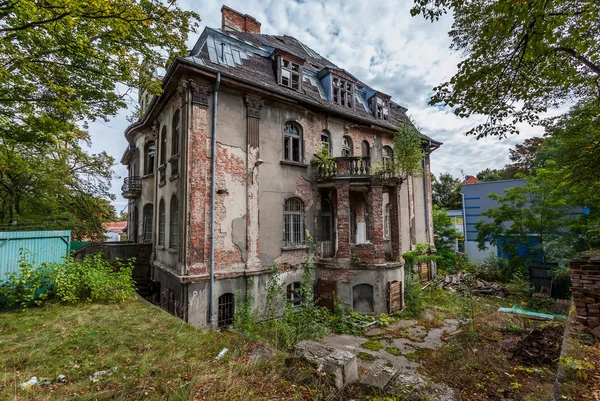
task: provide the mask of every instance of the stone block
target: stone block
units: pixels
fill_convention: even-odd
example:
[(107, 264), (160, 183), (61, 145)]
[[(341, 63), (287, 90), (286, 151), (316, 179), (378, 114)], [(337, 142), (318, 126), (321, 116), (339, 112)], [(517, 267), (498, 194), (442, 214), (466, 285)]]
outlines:
[(593, 334), (596, 338), (600, 339), (600, 326), (596, 328), (591, 330), (591, 334)]
[(377, 394), (381, 393), (395, 376), (396, 376), (397, 372), (395, 368), (382, 365), (375, 365), (367, 375), (361, 380), (360, 385), (364, 392), (369, 393), (373, 393)]
[(350, 352), (331, 348), (319, 343), (311, 341), (301, 341), (295, 346), (292, 358), (307, 362), (332, 380), (337, 389), (341, 389), (357, 381), (358, 377), (356, 356)]

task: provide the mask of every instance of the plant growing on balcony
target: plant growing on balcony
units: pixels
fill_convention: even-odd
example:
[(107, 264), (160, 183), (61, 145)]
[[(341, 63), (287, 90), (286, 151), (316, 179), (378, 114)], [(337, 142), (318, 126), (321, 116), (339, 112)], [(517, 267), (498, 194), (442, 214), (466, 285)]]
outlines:
[(421, 177), (423, 173), (423, 159), (425, 155), (420, 135), (417, 129), (412, 122), (400, 122), (398, 131), (394, 138), (394, 152), (393, 159), (385, 162), (378, 162), (371, 170), (372, 175), (376, 176), (383, 180), (395, 178), (400, 178), (403, 182), (410, 177)]
[(319, 151), (314, 154), (315, 158), (312, 162), (313, 165), (317, 166), (319, 173), (320, 177), (335, 176), (337, 172), (337, 168), (336, 164), (335, 159), (331, 154), (328, 146), (324, 145)]

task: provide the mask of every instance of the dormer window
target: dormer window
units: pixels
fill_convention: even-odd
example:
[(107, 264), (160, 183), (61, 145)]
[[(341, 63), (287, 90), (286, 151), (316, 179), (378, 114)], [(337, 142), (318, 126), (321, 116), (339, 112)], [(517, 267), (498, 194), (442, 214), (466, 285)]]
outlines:
[(334, 76), (333, 75), (332, 84), (332, 98), (334, 103), (350, 108), (353, 108), (353, 83), (347, 80)]
[(389, 101), (376, 96), (375, 113), (376, 118), (384, 120), (388, 120), (389, 114)]
[(281, 85), (300, 92), (301, 86), (302, 66), (298, 63), (292, 61), (282, 57), (280, 57), (280, 61), (279, 84)]

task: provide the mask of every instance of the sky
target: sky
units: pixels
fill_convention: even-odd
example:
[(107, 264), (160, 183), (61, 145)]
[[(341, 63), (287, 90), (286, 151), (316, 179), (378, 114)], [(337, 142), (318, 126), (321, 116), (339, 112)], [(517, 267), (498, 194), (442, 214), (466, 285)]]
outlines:
[[(410, 10), (413, 2), (409, 0), (380, 2), (376, 3), (362, 0), (273, 0), (269, 1), (251, 0), (204, 1), (179, 0), (179, 5), (185, 9), (196, 11), (202, 19), (199, 29), (187, 39), (190, 49), (206, 26), (220, 29), (221, 21), (220, 7), (224, 4), (240, 12), (251, 15), (261, 23), (261, 33), (293, 36), (373, 88), (392, 96), (393, 101), (405, 107), (422, 132), (444, 144), (430, 156), (433, 174), (448, 172), (457, 177), (472, 175), (487, 168), (501, 168), (508, 163), (509, 149), (526, 138), (543, 135), (542, 128), (524, 125), (520, 127), (521, 134), (507, 139), (487, 138), (478, 140), (463, 134), (484, 120), (481, 116), (463, 119), (454, 115), (449, 108), (440, 106), (427, 106), (434, 87), (450, 79), (457, 69), (460, 55), (451, 51), (448, 33), (452, 24), (452, 16), (446, 16), (433, 24), (420, 16), (411, 17)], [(119, 162), (127, 145), (123, 132), (129, 124), (126, 119), (132, 110), (124, 110), (108, 122), (97, 122), (89, 124), (92, 143), (91, 151), (95, 153), (105, 151)], [(112, 181), (112, 190), (117, 198), (113, 203), (119, 212), (128, 204), (120, 195), (122, 180), (127, 174), (125, 166), (118, 164), (114, 168), (117, 178)]]

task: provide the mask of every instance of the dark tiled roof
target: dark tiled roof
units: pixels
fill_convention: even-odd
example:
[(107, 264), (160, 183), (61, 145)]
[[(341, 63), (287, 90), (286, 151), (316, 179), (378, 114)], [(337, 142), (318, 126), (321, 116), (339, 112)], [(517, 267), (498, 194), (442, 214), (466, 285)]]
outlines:
[[(342, 71), (347, 75), (351, 75), (300, 42), (291, 36), (279, 36), (223, 31), (210, 28), (206, 28), (190, 55), (183, 58), (185, 61), (216, 70), (227, 76), (256, 85), (272, 92), (319, 108), (342, 116), (394, 130), (396, 130), (399, 123), (409, 121), (405, 113), (406, 109), (399, 105), (391, 102), (389, 121), (381, 120), (374, 117), (368, 105), (368, 99), (376, 91), (356, 79), (356, 95), (354, 100), (355, 108), (351, 109), (334, 103), (328, 100), (325, 91), (317, 77), (317, 73), (325, 68)], [(276, 49), (304, 59), (302, 92), (296, 91), (278, 84), (270, 56)], [(440, 143), (423, 135), (426, 140)]]

